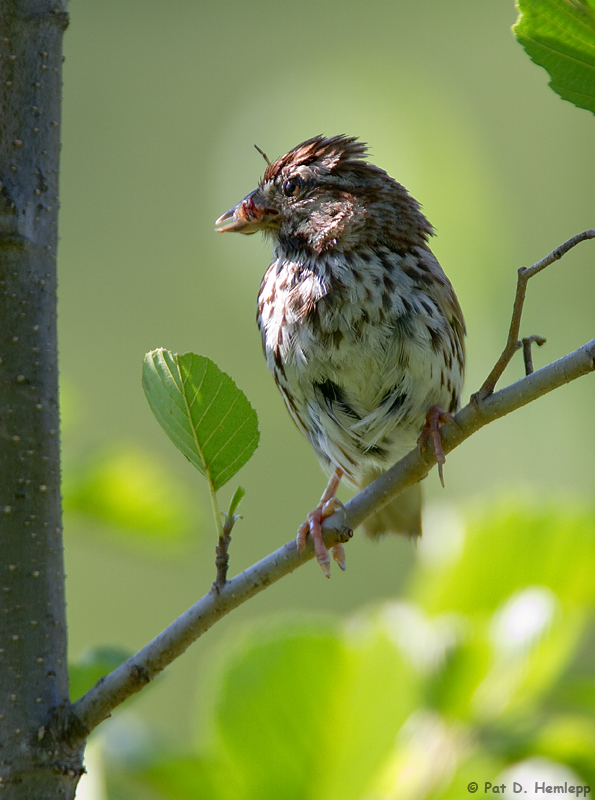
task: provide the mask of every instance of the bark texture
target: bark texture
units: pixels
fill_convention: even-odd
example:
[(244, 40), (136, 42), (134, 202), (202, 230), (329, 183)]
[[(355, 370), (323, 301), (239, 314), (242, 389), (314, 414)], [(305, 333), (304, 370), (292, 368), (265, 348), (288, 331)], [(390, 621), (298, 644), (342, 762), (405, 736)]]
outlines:
[(60, 485), (58, 383), (56, 316), (56, 263), (62, 55), (62, 37), (68, 21), (64, 0), (0, 0), (0, 92), (2, 103), (0, 122), (0, 798), (30, 799), (73, 798), (82, 768), (82, 751), (64, 747), (60, 720), (67, 717), (68, 689)]

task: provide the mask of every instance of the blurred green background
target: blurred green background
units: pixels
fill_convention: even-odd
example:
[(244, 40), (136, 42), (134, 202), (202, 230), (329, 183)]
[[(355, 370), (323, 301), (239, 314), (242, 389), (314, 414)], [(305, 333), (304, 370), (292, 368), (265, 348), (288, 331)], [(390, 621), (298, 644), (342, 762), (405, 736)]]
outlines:
[[(532, 64), (509, 30), (517, 15), (511, 0), (406, 3), (402, 0), (288, 2), (210, 3), (187, 0), (72, 0), (65, 44), (60, 267), (60, 332), (70, 648), (75, 659), (97, 644), (136, 650), (206, 591), (214, 577), (214, 535), (205, 485), (191, 466), (175, 451), (151, 415), (139, 382), (143, 353), (158, 346), (208, 355), (244, 389), (260, 417), (261, 447), (238, 477), (247, 493), (231, 547), (231, 573), (237, 573), (290, 538), (326, 482), (310, 449), (291, 423), (263, 360), (255, 319), (255, 297), (271, 252), (261, 237), (219, 237), (212, 231), (214, 219), (253, 188), (264, 169), (255, 142), (273, 159), (312, 134), (349, 133), (369, 142), (372, 159), (411, 190), (438, 231), (432, 247), (456, 288), (468, 325), (468, 374), (464, 399), (480, 385), (502, 349), (507, 332), (518, 266), (532, 264), (572, 235), (595, 225), (595, 119), (552, 93), (546, 72)], [(211, 675), (224, 644), (250, 623), (283, 613), (343, 616), (397, 597), (424, 573), (414, 562), (427, 557), (440, 565), (462, 536), (462, 522), (510, 497), (539, 506), (546, 498), (570, 508), (591, 504), (595, 478), (594, 377), (581, 379), (480, 432), (448, 458), (445, 491), (433, 472), (425, 482), (429, 541), (416, 550), (399, 539), (373, 545), (358, 535), (347, 549), (348, 571), (325, 581), (312, 563), (249, 602), (207, 634), (154, 685), (105, 725), (104, 739), (130, 743), (130, 760), (158, 750), (186, 750), (212, 701)], [(549, 342), (534, 355), (536, 367), (559, 357), (593, 337), (594, 245), (586, 242), (530, 283), (522, 333), (546, 336)], [(531, 552), (520, 543), (514, 554), (531, 584)], [(520, 359), (504, 376), (509, 382), (522, 374)], [(238, 481), (222, 490), (222, 507)], [(506, 528), (497, 528), (491, 538), (506, 537)]]

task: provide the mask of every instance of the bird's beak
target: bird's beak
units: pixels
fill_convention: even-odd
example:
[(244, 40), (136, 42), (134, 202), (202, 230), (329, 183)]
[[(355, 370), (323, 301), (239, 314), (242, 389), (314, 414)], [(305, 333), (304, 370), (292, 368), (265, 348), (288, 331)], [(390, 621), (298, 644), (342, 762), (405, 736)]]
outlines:
[(275, 218), (279, 216), (276, 210), (267, 208), (262, 202), (262, 198), (256, 189), (242, 200), (235, 206), (227, 211), (220, 217), (215, 222), (217, 232), (239, 232), (247, 235), (255, 233), (262, 229)]

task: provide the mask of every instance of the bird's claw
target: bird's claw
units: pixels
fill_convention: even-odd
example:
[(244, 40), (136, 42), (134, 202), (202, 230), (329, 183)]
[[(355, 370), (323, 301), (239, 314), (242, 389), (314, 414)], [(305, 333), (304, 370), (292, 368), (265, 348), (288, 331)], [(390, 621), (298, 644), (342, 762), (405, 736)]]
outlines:
[[(296, 543), (300, 554), (305, 550), (308, 533), (313, 538), (315, 556), (325, 576), (330, 579), (330, 554), (323, 540), (321, 527), (323, 520), (331, 516), (342, 505), (336, 497), (331, 498), (310, 511), (305, 522), (297, 530)], [(345, 554), (342, 545), (338, 544), (331, 549), (334, 558), (342, 569), (345, 570)]]
[(337, 544), (331, 548), (333, 558), (337, 563), (341, 569), (341, 570), (346, 571), (345, 552), (342, 544)]
[(456, 424), (453, 415), (437, 406), (433, 406), (427, 413), (425, 424), (419, 437), (417, 443), (421, 453), (426, 449), (428, 441), (431, 439), (438, 468), (439, 476), (442, 485), (444, 488), (443, 466), (446, 460), (440, 430), (440, 426), (447, 423), (451, 423)]

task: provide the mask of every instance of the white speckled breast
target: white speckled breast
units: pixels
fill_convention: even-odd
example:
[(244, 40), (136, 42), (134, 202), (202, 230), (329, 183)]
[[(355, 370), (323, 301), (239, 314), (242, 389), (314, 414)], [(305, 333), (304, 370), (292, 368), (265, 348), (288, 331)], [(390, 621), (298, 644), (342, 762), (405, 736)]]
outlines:
[(293, 419), (312, 444), (322, 465), (329, 471), (339, 466), (354, 486), (362, 485), (365, 475), (375, 468), (386, 469), (414, 446), (430, 406), (437, 405), (448, 411), (456, 411), (462, 386), (464, 357), (462, 321), (452, 304), (453, 290), (430, 250), (418, 246), (405, 254), (381, 247), (365, 258), (357, 253), (331, 251), (314, 259), (297, 253), (289, 259), (278, 248), (262, 282), (258, 300), (260, 329), (268, 367), (274, 375)]

